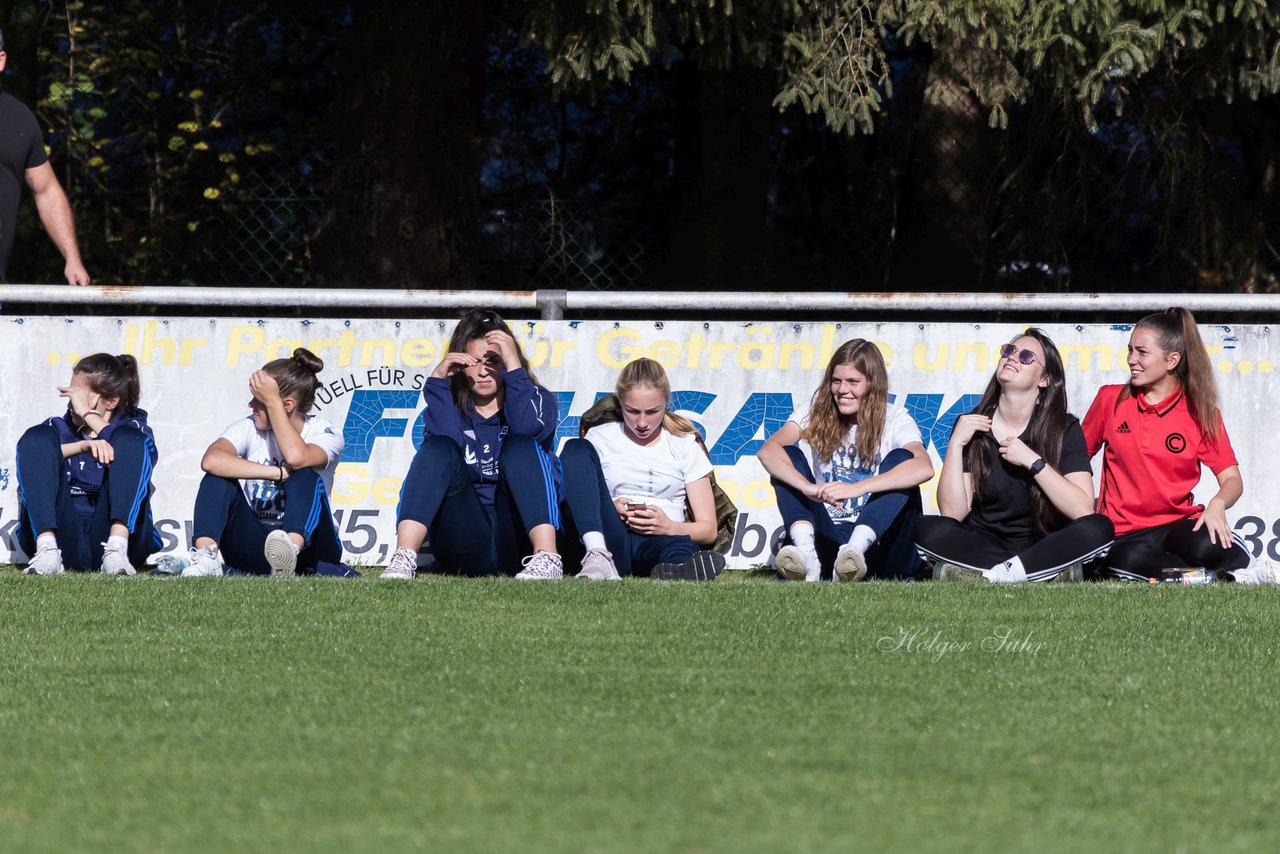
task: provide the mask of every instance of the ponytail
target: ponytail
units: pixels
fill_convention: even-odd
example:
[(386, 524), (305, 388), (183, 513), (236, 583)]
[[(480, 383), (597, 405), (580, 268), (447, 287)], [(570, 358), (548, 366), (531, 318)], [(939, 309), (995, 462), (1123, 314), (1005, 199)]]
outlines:
[[(665, 402), (669, 407), (671, 395), (670, 382), (662, 365), (653, 359), (640, 358), (634, 360), (623, 367), (615, 387), (615, 392), (620, 403), (626, 393), (636, 387), (648, 387), (657, 390), (662, 396)], [(666, 409), (663, 418), (663, 428), (677, 436), (698, 434), (696, 427), (686, 418)]]
[(1150, 329), (1165, 353), (1180, 353), (1180, 358), (1173, 371), (1185, 394), (1189, 409), (1201, 431), (1212, 438), (1219, 436), (1221, 426), (1220, 399), (1213, 368), (1192, 313), (1183, 307), (1172, 307), (1143, 317), (1134, 327)]
[(97, 353), (80, 359), (73, 368), (73, 373), (83, 376), (91, 389), (97, 394), (104, 397), (117, 397), (119, 401), (115, 412), (127, 413), (137, 408), (140, 398), (140, 380), (136, 358), (128, 354), (113, 355), (106, 353)]

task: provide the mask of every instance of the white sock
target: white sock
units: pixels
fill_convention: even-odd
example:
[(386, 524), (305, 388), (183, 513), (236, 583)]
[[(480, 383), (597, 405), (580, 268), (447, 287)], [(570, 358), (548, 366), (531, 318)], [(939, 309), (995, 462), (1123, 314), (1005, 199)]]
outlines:
[(56, 535), (51, 533), (40, 534), (37, 538), (37, 551), (48, 548), (57, 549), (58, 545)]
[(1009, 560), (995, 566), (988, 570), (981, 571), (987, 580), (993, 583), (1015, 583), (1027, 581), (1027, 574), (1019, 557), (1015, 556)]
[(582, 543), (587, 550), (597, 549), (607, 551), (607, 546), (605, 538), (602, 532), (596, 531), (590, 531), (582, 534)]
[(798, 522), (793, 524), (790, 530), (790, 537), (792, 542), (795, 546), (803, 551), (814, 552), (816, 551), (814, 526), (807, 522)]
[(106, 545), (107, 549), (127, 549), (127, 539), (128, 538), (116, 535), (109, 535)]
[(877, 540), (877, 536), (874, 530), (870, 526), (864, 525), (856, 525), (848, 540), (848, 544), (853, 546), (859, 553), (865, 555), (866, 553)]

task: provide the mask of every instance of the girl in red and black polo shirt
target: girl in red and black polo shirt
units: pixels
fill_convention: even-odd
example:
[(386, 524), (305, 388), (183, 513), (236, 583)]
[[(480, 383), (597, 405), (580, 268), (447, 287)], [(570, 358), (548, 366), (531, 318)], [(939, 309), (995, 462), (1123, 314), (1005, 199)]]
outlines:
[[(1248, 550), (1234, 537), (1225, 513), (1243, 494), (1243, 482), (1219, 408), (1219, 398), (1213, 370), (1191, 312), (1177, 307), (1143, 317), (1132, 331), (1128, 347), (1129, 384), (1101, 387), (1085, 418), (1083, 428), (1090, 457), (1104, 448), (1098, 510), (1112, 520), (1117, 535), (1101, 573), (1106, 576), (1145, 581), (1169, 568), (1196, 566), (1217, 571), (1220, 577), (1247, 583), (1271, 582), (1271, 567), (1255, 562)], [(1192, 494), (1201, 477), (1201, 465), (1207, 466), (1217, 478), (1219, 490), (1205, 505), (1197, 504)]]

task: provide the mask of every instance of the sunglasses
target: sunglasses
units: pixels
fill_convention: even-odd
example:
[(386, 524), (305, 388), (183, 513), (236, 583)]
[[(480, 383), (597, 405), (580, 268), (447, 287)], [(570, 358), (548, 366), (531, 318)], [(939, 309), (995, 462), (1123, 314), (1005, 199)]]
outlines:
[(1039, 362), (1034, 352), (1028, 349), (1020, 349), (1011, 343), (1006, 343), (1001, 346), (1000, 353), (1001, 358), (1011, 358), (1015, 356), (1020, 364), (1025, 365), (1029, 365), (1033, 363)]

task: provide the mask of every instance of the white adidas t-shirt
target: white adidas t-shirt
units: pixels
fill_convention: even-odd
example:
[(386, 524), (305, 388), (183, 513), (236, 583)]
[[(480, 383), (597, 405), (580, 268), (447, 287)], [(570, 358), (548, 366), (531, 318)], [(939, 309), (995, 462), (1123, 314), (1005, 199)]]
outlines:
[[(890, 403), (886, 405), (885, 424), (881, 436), (876, 460), (865, 461), (858, 458), (856, 449), (857, 427), (853, 426), (830, 459), (820, 460), (815, 450), (803, 440), (799, 443), (809, 457), (811, 466), (818, 483), (837, 482), (855, 483), (878, 474), (881, 461), (889, 452), (912, 443), (924, 443), (916, 422), (903, 407)], [(853, 522), (869, 498), (865, 495), (856, 500), (849, 499), (838, 505), (824, 505), (834, 522)], [(802, 431), (808, 426), (810, 406), (806, 404), (794, 411), (787, 421), (796, 423)]]
[(626, 498), (658, 506), (673, 521), (686, 521), (686, 485), (708, 475), (713, 467), (693, 436), (675, 436), (663, 428), (656, 441), (647, 446), (642, 446), (629, 439), (621, 422), (609, 422), (588, 430), (586, 437), (599, 453), (606, 483), (612, 498)]
[[(260, 431), (254, 427), (252, 414), (231, 424), (220, 437), (231, 443), (237, 455), (249, 461), (276, 467), (284, 462), (273, 433)], [(335, 469), (344, 446), (343, 435), (326, 420), (316, 415), (309, 414), (304, 417), (304, 424), (300, 434), (304, 443), (316, 445), (325, 451), (328, 461), (319, 474), (327, 492), (331, 492)], [(242, 480), (241, 484), (247, 499), (260, 522), (278, 525), (282, 519), (285, 507), (285, 495), (276, 483), (270, 480)]]

